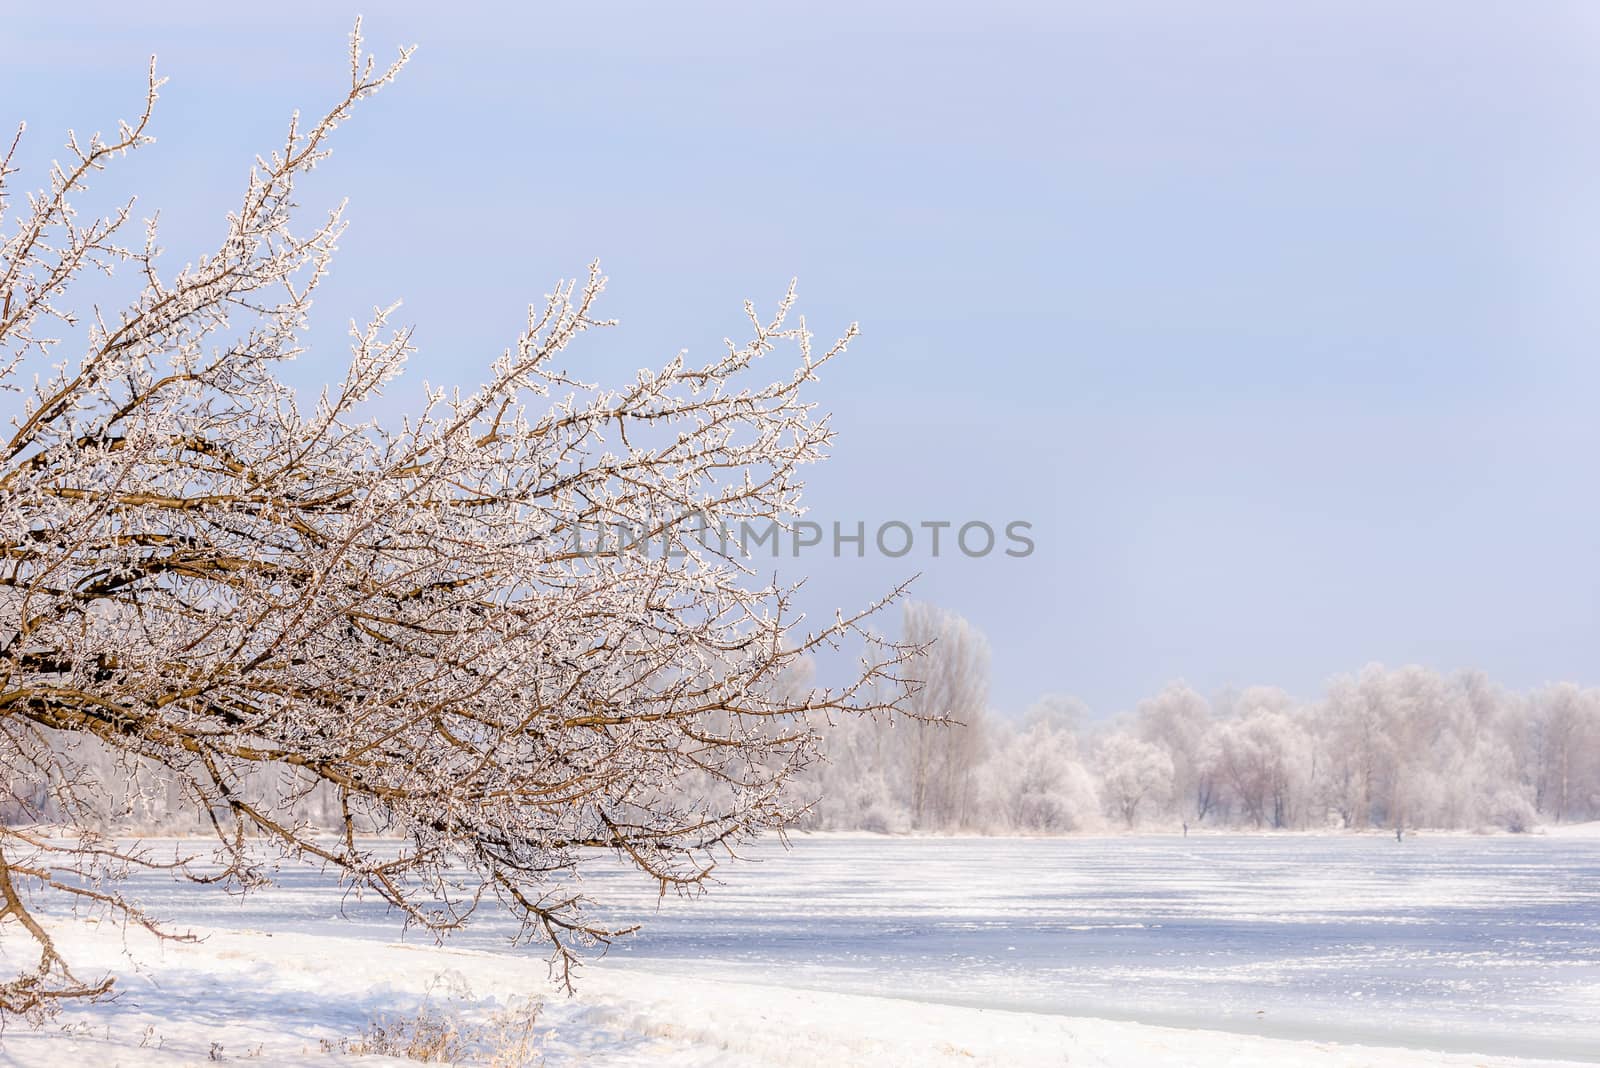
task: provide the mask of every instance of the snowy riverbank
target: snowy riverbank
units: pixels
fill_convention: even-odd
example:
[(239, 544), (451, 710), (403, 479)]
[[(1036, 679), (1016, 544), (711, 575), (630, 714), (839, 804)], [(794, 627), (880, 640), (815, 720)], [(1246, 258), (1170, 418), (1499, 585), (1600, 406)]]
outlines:
[(14, 1028), (4, 1035), (2, 1058), (21, 1067), (72, 1064), (135, 1068), (214, 1063), (213, 1058), (261, 1064), (407, 1064), (403, 1059), (332, 1052), (325, 1048), (359, 1035), (374, 1019), (413, 1017), (424, 1004), (465, 1024), (494, 1030), (496, 1012), (536, 993), (544, 1003), (535, 1025), (538, 1050), (548, 1065), (1103, 1065), (1420, 1066), (1551, 1065), (1566, 1063), (1308, 1042), (1039, 1014), (989, 1010), (638, 972), (615, 960), (590, 967), (572, 999), (549, 992), (544, 964), (533, 956), (261, 930), (210, 930), (199, 944), (156, 944), (146, 935), (77, 922), (62, 925), (62, 936), (75, 961), (122, 972), (122, 994), (114, 1004), (71, 1010), (41, 1032)]
[(114, 971), (122, 994), (114, 1004), (72, 1009), (43, 1033), (8, 1032), (0, 1063), (146, 1066), (208, 1062), (211, 1055), (260, 1063), (347, 1063), (374, 1021), (457, 1020), (466, 1033), (527, 1022), (507, 1007), (542, 1002), (534, 1033), (548, 1064), (1062, 1064), (1530, 1064), (1600, 1057), (1600, 853), (1591, 834), (1383, 837), (1277, 835), (1044, 839), (967, 839), (798, 836), (787, 853), (770, 841), (718, 870), (719, 885), (701, 899), (659, 901), (652, 886), (626, 867), (597, 857), (582, 880), (607, 924), (644, 926), (583, 972), (575, 999), (554, 992), (539, 948), (508, 949), (505, 919), (487, 912), (443, 947), (401, 932), (379, 902), (346, 898), (328, 875), (286, 866), (273, 886), (240, 898), (147, 872), (128, 887), (155, 914), (206, 936), (199, 944), (156, 944), (148, 936), (57, 915), (65, 953), (85, 977)]

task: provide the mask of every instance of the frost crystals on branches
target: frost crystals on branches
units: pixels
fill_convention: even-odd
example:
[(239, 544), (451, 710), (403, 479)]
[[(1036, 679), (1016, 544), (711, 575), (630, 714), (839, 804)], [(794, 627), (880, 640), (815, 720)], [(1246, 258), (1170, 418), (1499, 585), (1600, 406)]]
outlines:
[[(721, 524), (790, 520), (799, 509), (801, 467), (822, 457), (832, 432), (801, 392), (851, 337), (818, 351), (786, 295), (771, 316), (749, 311), (748, 337), (701, 366), (680, 357), (616, 390), (577, 381), (556, 367), (557, 356), (593, 326), (602, 275), (556, 286), (475, 391), (429, 390), (410, 419), (384, 427), (361, 410), (399, 375), (412, 346), (386, 310), (355, 327), (347, 371), (313, 403), (302, 403), (278, 378), (282, 362), (298, 354), (311, 300), (343, 228), (339, 210), (304, 230), (295, 222), (295, 182), (327, 155), (330, 136), (358, 104), (396, 76), (410, 52), (383, 68), (363, 54), (357, 26), (346, 95), (317, 122), (292, 121), (280, 147), (258, 159), (218, 246), (173, 276), (161, 273), (152, 222), (137, 246), (124, 244), (133, 205), (87, 220), (71, 204), (112, 160), (144, 145), (159, 84), (152, 71), (144, 112), (112, 137), (68, 142), (69, 155), (0, 235), (0, 383), (16, 400), (0, 450), (0, 770), (38, 827), (0, 827), (0, 932), (35, 942), (37, 963), (0, 990), (0, 1010), (35, 1011), (60, 998), (101, 994), (109, 982), (73, 976), (35, 911), (50, 896), (93, 903), (150, 923), (118, 886), (157, 857), (101, 838), (96, 818), (134, 773), (151, 770), (215, 838), (215, 850), (164, 861), (185, 876), (247, 886), (259, 881), (259, 840), (330, 867), (433, 932), (457, 927), (488, 901), (510, 911), (568, 975), (576, 950), (614, 934), (589, 920), (570, 879), (587, 851), (615, 851), (666, 889), (695, 887), (740, 841), (797, 815), (783, 785), (812, 760), (830, 716), (890, 710), (900, 702), (902, 650), (890, 647), (840, 687), (795, 686), (803, 660), (862, 634), (867, 611), (806, 632), (788, 609), (792, 589), (758, 578), (743, 559), (684, 537), (673, 554), (591, 550), (583, 532), (626, 527), (658, 539), (689, 511)], [(116, 315), (73, 304), (74, 280), (132, 268), (140, 292)], [(375, 851), (359, 835), (373, 829), (402, 836), (400, 851)], [(795, 354), (788, 370), (761, 375), (778, 350)], [(338, 833), (319, 831), (307, 813), (318, 806)], [(0, 197), (15, 173), (6, 155)]]

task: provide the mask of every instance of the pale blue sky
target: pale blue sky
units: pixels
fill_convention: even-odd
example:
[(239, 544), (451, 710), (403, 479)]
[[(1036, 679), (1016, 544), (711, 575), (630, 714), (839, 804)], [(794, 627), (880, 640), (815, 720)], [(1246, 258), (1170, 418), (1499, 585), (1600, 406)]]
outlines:
[[(967, 614), (993, 640), (996, 705), (1016, 712), (1042, 691), (1069, 691), (1112, 713), (1178, 676), (1203, 690), (1266, 681), (1309, 695), (1331, 674), (1374, 659), (1483, 670), (1518, 688), (1561, 677), (1600, 684), (1600, 521), (1597, 392), (1600, 376), (1600, 10), (1588, 4), (1081, 4), (544, 5), (460, 4), (367, 10), (370, 46), (422, 45), (410, 70), (339, 136), (337, 155), (305, 197), (309, 209), (350, 194), (352, 230), (319, 305), (322, 352), (294, 372), (306, 384), (332, 375), (346, 317), (400, 296), (423, 349), (416, 378), (469, 381), (516, 330), (525, 302), (598, 255), (613, 280), (606, 307), (624, 326), (593, 349), (595, 367), (623, 370), (714, 345), (734, 327), (743, 297), (769, 302), (798, 274), (804, 308), (820, 333), (859, 318), (862, 340), (816, 393), (841, 431), (834, 460), (811, 480), (816, 518), (1033, 520), (1039, 549), (1031, 559), (812, 561), (811, 607), (854, 606), (912, 570), (923, 571), (916, 595)], [(253, 152), (274, 143), (290, 108), (314, 109), (338, 90), (350, 8), (289, 2), (228, 13), (197, 4), (30, 6), (0, 19), (0, 122), (30, 121), (29, 164), (56, 153), (64, 128), (108, 127), (134, 107), (147, 54), (170, 76), (155, 129), (160, 141), (118, 176), (162, 212), (175, 261), (214, 236)]]

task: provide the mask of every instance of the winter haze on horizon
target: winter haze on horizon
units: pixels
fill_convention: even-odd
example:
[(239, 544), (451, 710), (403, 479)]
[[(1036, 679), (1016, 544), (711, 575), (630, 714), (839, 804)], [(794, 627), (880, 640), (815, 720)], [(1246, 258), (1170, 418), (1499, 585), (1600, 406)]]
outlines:
[[(961, 613), (990, 636), (994, 705), (1015, 714), (1044, 692), (1069, 691), (1110, 714), (1180, 678), (1203, 692), (1268, 682), (1305, 696), (1369, 661), (1473, 669), (1518, 690), (1558, 679), (1599, 683), (1600, 505), (1596, 499), (1600, 246), (1600, 16), (1578, 3), (1519, 9), (1440, 4), (1341, 5), (1073, 8), (944, 5), (770, 10), (609, 5), (604, 15), (543, 7), (401, 6), (366, 14), (373, 49), (422, 43), (407, 76), (340, 134), (338, 153), (301, 199), (311, 213), (351, 193), (350, 228), (317, 309), (312, 351), (293, 374), (309, 390), (343, 368), (346, 319), (401, 297), (422, 352), (387, 402), (396, 413), (413, 407), (422, 383), (473, 382), (516, 332), (524, 305), (598, 256), (612, 281), (603, 307), (622, 327), (579, 346), (572, 370), (610, 380), (687, 348), (704, 356), (736, 329), (742, 299), (768, 307), (798, 275), (802, 310), (824, 338), (859, 319), (863, 336), (812, 395), (836, 416), (835, 458), (809, 475), (808, 501), (818, 522), (1032, 521), (1032, 557), (846, 559), (810, 554), (784, 571), (809, 575), (807, 609), (852, 608), (920, 570), (915, 597)], [(129, 161), (106, 187), (149, 190), (175, 260), (215, 237), (251, 154), (275, 142), (288, 108), (314, 108), (338, 82), (339, 44), (353, 12), (291, 3), (245, 17), (182, 3), (151, 13), (95, 3), (75, 26), (44, 9), (11, 12), (0, 35), (0, 99), (27, 102), (26, 176), (59, 152), (61, 130), (111, 129), (137, 97), (144, 57), (155, 51), (167, 76), (154, 147)], [(69, 64), (78, 75), (44, 94), (26, 86)]]

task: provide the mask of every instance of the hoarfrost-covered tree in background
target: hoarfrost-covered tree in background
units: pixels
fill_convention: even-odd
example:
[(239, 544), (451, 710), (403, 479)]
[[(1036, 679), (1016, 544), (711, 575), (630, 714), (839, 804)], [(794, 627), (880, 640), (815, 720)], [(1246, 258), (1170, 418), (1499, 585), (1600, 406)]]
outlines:
[(1216, 792), (1213, 772), (1204, 759), (1204, 746), (1211, 724), (1210, 707), (1201, 695), (1182, 683), (1172, 683), (1156, 696), (1139, 703), (1135, 715), (1137, 730), (1141, 739), (1162, 748), (1173, 763), (1173, 798), (1184, 819), (1204, 820), (1216, 802)]
[(1558, 820), (1572, 819), (1578, 810), (1594, 811), (1600, 801), (1600, 692), (1582, 689), (1568, 682), (1544, 688), (1532, 695), (1529, 729), (1536, 808)]
[(905, 659), (898, 672), (915, 682), (897, 717), (867, 716), (841, 722), (829, 733), (826, 757), (804, 780), (798, 794), (810, 806), (807, 823), (814, 827), (901, 831), (983, 830), (994, 826), (991, 767), (1003, 746), (987, 707), (989, 648), (985, 635), (960, 615), (931, 605), (910, 601), (904, 609), (900, 642), (879, 660)]
[[(689, 511), (717, 525), (790, 520), (799, 509), (800, 469), (822, 456), (832, 434), (801, 391), (846, 343), (817, 350), (786, 296), (770, 316), (748, 308), (748, 337), (700, 365), (680, 356), (614, 390), (572, 378), (557, 360), (597, 319), (602, 276), (556, 286), (475, 390), (430, 389), (406, 421), (386, 428), (363, 411), (397, 379), (411, 344), (383, 310), (353, 332), (344, 378), (305, 405), (278, 378), (280, 365), (300, 352), (310, 302), (343, 227), (337, 210), (302, 230), (294, 215), (296, 181), (326, 157), (332, 132), (406, 61), (377, 68), (353, 34), (349, 89), (320, 120), (291, 123), (282, 144), (258, 160), (214, 250), (168, 271), (148, 222), (139, 241), (131, 203), (101, 217), (79, 216), (73, 203), (113, 160), (146, 144), (158, 86), (153, 67), (144, 113), (109, 137), (69, 142), (67, 156), (0, 235), (0, 382), (16, 401), (0, 455), (0, 770), (12, 788), (10, 824), (0, 829), (0, 936), (33, 942), (33, 964), (0, 988), (0, 1011), (29, 1012), (108, 989), (109, 978), (76, 976), (57, 952), (37, 905), (51, 894), (153, 923), (119, 887), (141, 865), (246, 886), (262, 881), (257, 841), (327, 865), (433, 932), (456, 928), (485, 902), (505, 907), (566, 966), (577, 948), (607, 937), (563, 879), (592, 848), (616, 852), (666, 889), (699, 885), (724, 850), (797, 814), (786, 784), (813, 760), (827, 719), (892, 709), (901, 698), (894, 646), (835, 688), (785, 685), (796, 663), (862, 632), (862, 614), (805, 633), (794, 627), (789, 588), (756, 579), (744, 559), (677, 531)], [(97, 834), (99, 814), (133, 804), (125, 783), (156, 782), (214, 832), (214, 851), (162, 861)], [(110, 272), (132, 284), (121, 312), (85, 305), (78, 282)], [(401, 835), (400, 851), (377, 857), (357, 836), (367, 828)], [(635, 532), (598, 553), (585, 535), (601, 527)], [(794, 361), (773, 377), (759, 371), (781, 349)], [(315, 834), (311, 805), (338, 830)], [(679, 788), (709, 776), (718, 792)], [(6, 155), (0, 197), (16, 176)], [(62, 818), (64, 833), (28, 825)]]
[(905, 604), (903, 636), (905, 646), (921, 650), (907, 670), (919, 682), (906, 707), (912, 718), (904, 728), (911, 736), (909, 750), (913, 826), (961, 827), (970, 821), (975, 788), (974, 776), (984, 756), (988, 694), (990, 650), (985, 636), (960, 615), (919, 601)]
[(1107, 805), (1131, 828), (1135, 825), (1142, 807), (1147, 809), (1163, 804), (1170, 798), (1173, 782), (1173, 762), (1163, 749), (1129, 734), (1117, 733), (1105, 740), (1098, 754)]
[(995, 755), (996, 764), (984, 775), (988, 788), (997, 794), (1009, 829), (1047, 833), (1085, 830), (1097, 825), (1100, 805), (1096, 780), (1080, 759), (1072, 720), (1046, 714), (1029, 716), (1022, 730), (1015, 733)]
[(1392, 746), (1385, 730), (1385, 708), (1388, 698), (1384, 669), (1379, 665), (1369, 665), (1357, 676), (1341, 676), (1330, 685), (1322, 716), (1331, 741), (1331, 774), (1337, 782), (1334, 803), (1345, 827), (1368, 828), (1378, 819), (1376, 808), (1383, 794), (1383, 781), (1387, 778), (1392, 761)]
[(1276, 688), (1256, 687), (1242, 693), (1235, 717), (1219, 722), (1210, 739), (1207, 772), (1224, 786), (1254, 826), (1282, 829), (1295, 822), (1302, 793), (1310, 791), (1312, 767), (1308, 732), (1294, 714), (1293, 703), (1286, 693)]

